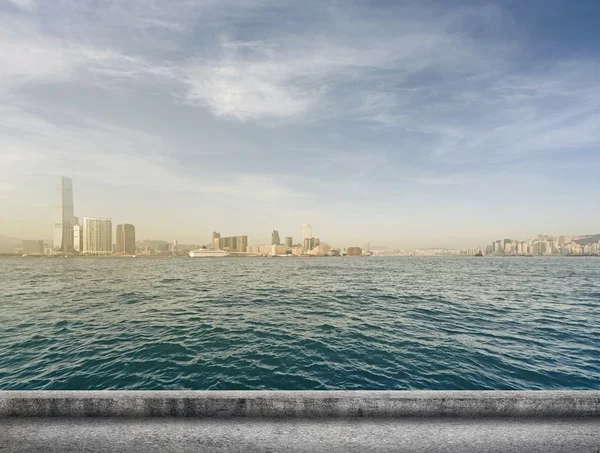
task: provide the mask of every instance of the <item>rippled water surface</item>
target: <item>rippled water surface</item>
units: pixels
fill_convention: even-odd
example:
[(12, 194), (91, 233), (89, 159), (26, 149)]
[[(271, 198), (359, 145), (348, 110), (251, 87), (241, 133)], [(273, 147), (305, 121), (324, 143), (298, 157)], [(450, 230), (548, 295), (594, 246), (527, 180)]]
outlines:
[(416, 258), (370, 257), (366, 258), (84, 259), (0, 259), (0, 389), (503, 389), (600, 389), (600, 258)]

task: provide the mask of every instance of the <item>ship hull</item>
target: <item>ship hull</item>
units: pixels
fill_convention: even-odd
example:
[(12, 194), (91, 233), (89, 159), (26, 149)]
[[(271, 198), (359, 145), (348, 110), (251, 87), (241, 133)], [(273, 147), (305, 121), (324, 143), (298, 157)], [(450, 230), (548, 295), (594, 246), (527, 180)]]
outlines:
[(228, 252), (227, 251), (219, 250), (194, 250), (189, 253), (189, 256), (193, 258), (220, 258), (228, 256)]

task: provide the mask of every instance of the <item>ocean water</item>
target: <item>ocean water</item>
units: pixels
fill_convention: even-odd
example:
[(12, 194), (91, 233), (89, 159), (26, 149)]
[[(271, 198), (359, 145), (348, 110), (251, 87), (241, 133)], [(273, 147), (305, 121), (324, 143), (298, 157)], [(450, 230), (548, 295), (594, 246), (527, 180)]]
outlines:
[(600, 389), (600, 259), (596, 258), (341, 257), (331, 258), (119, 259), (0, 259), (0, 390), (75, 389), (474, 389)]

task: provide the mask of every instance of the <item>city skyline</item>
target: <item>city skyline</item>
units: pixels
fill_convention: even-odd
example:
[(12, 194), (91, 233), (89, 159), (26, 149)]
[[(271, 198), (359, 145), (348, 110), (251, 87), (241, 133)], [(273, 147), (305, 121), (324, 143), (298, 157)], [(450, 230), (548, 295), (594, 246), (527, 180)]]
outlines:
[[(112, 240), (112, 218), (83, 217), (81, 222), (74, 214), (74, 198), (73, 181), (70, 177), (60, 176), (56, 188), (54, 211), (54, 240), (51, 247), (55, 252), (75, 252), (96, 255), (132, 255), (136, 253), (137, 244), (144, 241), (136, 241), (136, 227), (131, 224), (116, 224), (116, 241)], [(465, 249), (457, 249), (446, 247), (435, 247), (417, 248), (404, 250), (382, 245), (376, 246), (382, 255), (413, 253), (418, 255), (445, 254), (473, 255), (482, 253), (486, 255), (547, 255), (596, 254), (600, 252), (600, 234), (584, 235), (561, 235), (555, 236), (542, 233), (535, 239), (512, 239), (494, 240), (490, 246), (473, 245)], [(257, 251), (264, 247), (277, 246), (290, 250), (297, 245), (307, 252), (321, 245), (321, 240), (313, 235), (312, 224), (301, 224), (300, 242), (293, 246), (293, 237), (286, 236), (282, 242), (278, 230), (272, 230), (270, 243), (248, 240), (248, 235), (222, 237), (220, 232), (212, 231), (210, 243), (202, 245), (216, 250), (225, 249), (244, 253), (249, 247)], [(43, 240), (27, 238), (18, 238), (22, 240), (23, 248), (39, 250), (39, 244), (44, 244)], [(587, 236), (597, 237), (598, 241), (585, 246), (577, 245), (576, 240)], [(323, 246), (336, 250), (347, 249), (359, 249), (355, 246), (333, 246), (324, 241)], [(178, 239), (172, 242), (173, 252), (177, 247)], [(365, 244), (365, 250), (370, 251), (370, 241)]]
[(0, 217), (0, 235), (49, 239), (46, 221), (53, 216), (54, 201), (48, 190), (62, 174), (72, 176), (77, 188), (74, 204), (95, 215), (127, 220), (136, 226), (138, 237), (177, 239), (191, 244), (209, 236), (211, 231), (243, 232), (258, 243), (269, 243), (271, 230), (296, 237), (298, 225), (309, 222), (319, 229), (318, 236), (333, 244), (381, 244), (398, 248), (442, 247), (461, 248), (487, 244), (499, 237), (533, 237), (546, 230), (562, 234), (593, 234), (600, 230), (600, 213), (593, 203), (600, 198), (600, 78), (600, 30), (591, 19), (600, 16), (600, 2), (558, 0), (481, 4), (467, 0), (374, 2), (298, 1), (289, 2), (233, 0), (166, 3), (154, 0), (105, 4), (86, 0), (76, 3), (9, 0), (0, 5)]

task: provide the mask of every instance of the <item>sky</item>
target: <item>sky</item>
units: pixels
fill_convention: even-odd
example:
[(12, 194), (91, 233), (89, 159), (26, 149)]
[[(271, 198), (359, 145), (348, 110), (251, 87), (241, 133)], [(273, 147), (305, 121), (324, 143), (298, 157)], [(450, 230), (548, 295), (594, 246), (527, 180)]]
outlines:
[(540, 234), (587, 234), (600, 232), (600, 12), (598, 0), (461, 1), (333, 0), (276, 1), (272, 0), (0, 0), (0, 235), (34, 239), (52, 239), (54, 193), (59, 175), (73, 178), (76, 216), (111, 217), (114, 223), (133, 223), (139, 239), (163, 239), (195, 244), (208, 243), (213, 229), (225, 235), (248, 235), (250, 244), (268, 243), (272, 229), (299, 241), (303, 222), (312, 224), (314, 235), (332, 246), (370, 245), (403, 248), (480, 246), (501, 238), (525, 239)]

